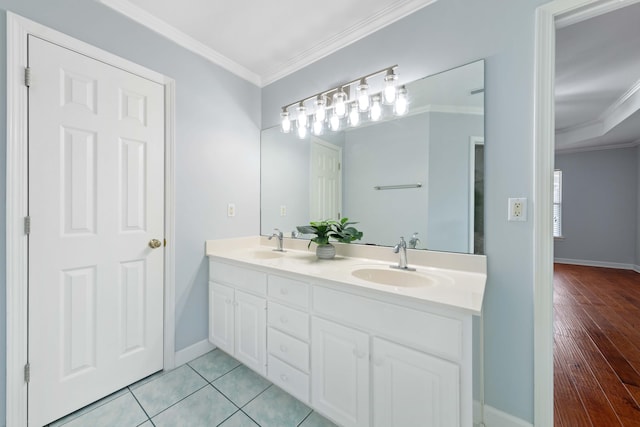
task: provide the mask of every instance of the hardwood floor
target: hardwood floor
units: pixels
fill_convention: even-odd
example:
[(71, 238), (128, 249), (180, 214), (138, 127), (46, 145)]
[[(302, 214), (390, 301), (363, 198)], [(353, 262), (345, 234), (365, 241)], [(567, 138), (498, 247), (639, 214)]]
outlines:
[(555, 426), (563, 427), (602, 426), (640, 426), (640, 275), (634, 271), (556, 264), (554, 274), (554, 406)]

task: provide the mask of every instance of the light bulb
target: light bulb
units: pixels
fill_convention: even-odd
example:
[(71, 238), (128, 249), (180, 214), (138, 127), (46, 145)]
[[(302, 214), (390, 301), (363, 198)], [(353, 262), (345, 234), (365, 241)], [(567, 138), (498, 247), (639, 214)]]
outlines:
[(368, 92), (369, 86), (367, 83), (365, 78), (362, 78), (359, 84), (356, 89), (358, 109), (363, 112), (368, 111), (370, 107), (370, 100)]
[(316, 119), (313, 124), (313, 134), (316, 135), (321, 135), (323, 132), (323, 127), (324, 129), (323, 122), (321, 121), (317, 121)]
[(340, 118), (346, 117), (347, 111), (347, 107), (346, 103), (347, 97), (345, 92), (340, 89), (340, 91), (334, 94), (333, 97), (334, 111), (336, 115)]
[(329, 124), (332, 131), (336, 131), (339, 130), (340, 126), (340, 119), (335, 113), (331, 116)]
[(384, 78), (383, 103), (388, 104), (393, 104), (395, 100), (396, 96), (396, 88), (397, 76), (394, 72), (393, 69), (389, 69), (386, 76)]
[(306, 128), (306, 127), (308, 123), (308, 119), (306, 113), (306, 108), (301, 104), (297, 109), (298, 117), (297, 115), (298, 124), (298, 128)]
[(281, 129), (283, 133), (289, 133), (291, 130), (291, 121), (289, 117), (289, 114), (284, 108), (281, 114)]
[(355, 104), (351, 106), (351, 109), (349, 115), (349, 123), (354, 127), (359, 125), (360, 119), (360, 111), (359, 113), (358, 108)]
[(299, 126), (297, 130), (298, 136), (300, 139), (304, 139), (307, 135), (307, 127), (305, 126)]
[(382, 114), (382, 108), (381, 104), (380, 97), (379, 95), (376, 95), (372, 97), (372, 102), (370, 110), (370, 117), (372, 121), (377, 121), (381, 118)]
[(321, 96), (318, 96), (318, 97), (315, 103), (315, 120), (321, 122), (323, 122), (326, 118), (326, 103), (325, 99)]
[(403, 85), (399, 90), (395, 105), (395, 115), (403, 115), (407, 113), (408, 109), (408, 104), (407, 89)]

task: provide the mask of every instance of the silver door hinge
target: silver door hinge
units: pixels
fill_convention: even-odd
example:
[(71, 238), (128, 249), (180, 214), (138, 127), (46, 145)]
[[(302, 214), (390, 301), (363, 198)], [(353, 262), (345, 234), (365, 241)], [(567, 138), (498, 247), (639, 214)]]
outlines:
[(25, 70), (25, 86), (30, 87), (31, 83), (31, 71), (30, 67), (26, 67)]
[(29, 383), (30, 381), (31, 372), (30, 371), (30, 364), (28, 361), (24, 368), (24, 379), (26, 383)]
[(24, 219), (24, 231), (26, 235), (29, 235), (31, 230), (31, 220), (30, 216), (26, 216)]

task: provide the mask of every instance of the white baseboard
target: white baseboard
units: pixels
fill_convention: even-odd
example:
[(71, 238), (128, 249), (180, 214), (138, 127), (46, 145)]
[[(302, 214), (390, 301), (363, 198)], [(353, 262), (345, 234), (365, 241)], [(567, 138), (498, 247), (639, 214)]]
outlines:
[(178, 367), (216, 348), (215, 346), (205, 339), (190, 346), (176, 352), (175, 355), (175, 366)]
[(554, 261), (555, 263), (588, 266), (609, 268), (620, 269), (632, 270), (640, 272), (640, 266), (632, 264), (610, 262), (606, 262), (590, 260), (571, 259), (561, 258), (555, 258)]
[[(532, 427), (534, 425), (521, 419), (501, 411), (488, 405), (484, 405), (484, 427)], [(483, 426), (483, 424), (479, 422), (478, 426)]]

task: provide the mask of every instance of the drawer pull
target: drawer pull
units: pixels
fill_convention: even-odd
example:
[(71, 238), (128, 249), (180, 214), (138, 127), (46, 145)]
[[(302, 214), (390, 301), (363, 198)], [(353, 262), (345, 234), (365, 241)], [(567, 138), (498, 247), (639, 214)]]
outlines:
[(281, 323), (285, 324), (289, 322), (288, 321), (287, 317), (283, 315), (283, 316), (280, 317), (280, 319)]
[(284, 345), (280, 345), (280, 348), (281, 352), (286, 353), (288, 350), (286, 346)]
[(285, 374), (281, 374), (280, 377), (281, 380), (285, 382), (289, 381), (288, 380), (288, 378)]
[(288, 295), (289, 292), (287, 288), (281, 288), (280, 291), (281, 294), (284, 295)]

